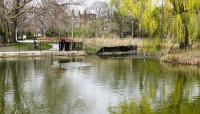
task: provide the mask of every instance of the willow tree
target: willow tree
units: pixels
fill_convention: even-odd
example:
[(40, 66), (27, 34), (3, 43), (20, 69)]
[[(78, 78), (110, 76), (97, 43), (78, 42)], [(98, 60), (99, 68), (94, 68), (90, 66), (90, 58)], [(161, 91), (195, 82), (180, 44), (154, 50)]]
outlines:
[[(142, 30), (147, 33), (154, 34), (160, 27), (159, 28), (160, 24), (162, 29), (163, 34), (166, 36), (170, 36), (176, 39), (176, 41), (180, 44), (180, 48), (187, 48), (189, 45), (189, 41), (194, 39), (198, 37), (199, 32), (199, 28), (200, 24), (198, 20), (199, 16), (200, 4), (200, 0), (121, 0), (120, 3), (120, 7), (119, 9), (122, 15), (131, 15), (139, 20), (139, 24), (140, 30)], [(157, 11), (155, 15), (155, 9), (159, 8), (163, 11), (158, 12)], [(111, 4), (114, 3), (119, 0), (111, 0)], [(159, 20), (156, 18), (158, 17), (162, 18)], [(162, 20), (162, 25), (160, 23), (160, 22)]]

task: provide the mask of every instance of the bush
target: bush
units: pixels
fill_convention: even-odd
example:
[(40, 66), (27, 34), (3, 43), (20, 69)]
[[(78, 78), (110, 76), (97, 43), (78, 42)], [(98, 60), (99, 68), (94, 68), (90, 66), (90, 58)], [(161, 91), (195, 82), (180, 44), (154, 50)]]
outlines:
[[(96, 33), (92, 31), (90, 31), (84, 28), (76, 28), (75, 30), (74, 28), (73, 35), (74, 37), (79, 38), (92, 38), (96, 36)], [(69, 32), (69, 36), (71, 37), (72, 33), (73, 32)]]
[[(73, 31), (73, 35), (74, 39), (75, 37), (80, 38), (84, 38), (82, 37), (87, 38), (92, 38), (96, 36), (96, 33), (93, 31), (91, 31), (88, 29), (80, 27), (81, 28), (75, 28)], [(49, 30), (47, 31), (46, 31), (45, 35), (48, 37), (63, 37), (61, 36), (66, 37), (72, 37), (72, 31), (68, 32), (60, 32), (60, 33), (53, 30)]]
[(40, 49), (43, 50), (48, 50), (52, 48), (52, 45), (51, 45), (47, 43), (42, 43), (37, 45), (40, 47), (36, 48), (35, 49), (34, 44), (30, 44), (22, 43), (18, 44), (20, 43), (15, 43), (17, 44), (13, 44), (14, 48), (16, 48), (18, 51), (20, 47), (21, 52), (22, 51), (39, 51)]
[(197, 37), (197, 41), (200, 42), (200, 32), (199, 30)]
[(35, 39), (36, 37), (35, 38), (34, 33), (30, 32), (27, 32), (26, 34), (26, 38), (29, 39)]
[(156, 37), (158, 38), (144, 40), (144, 44), (143, 45), (144, 51), (153, 52), (159, 51), (161, 48), (161, 42), (160, 38)]

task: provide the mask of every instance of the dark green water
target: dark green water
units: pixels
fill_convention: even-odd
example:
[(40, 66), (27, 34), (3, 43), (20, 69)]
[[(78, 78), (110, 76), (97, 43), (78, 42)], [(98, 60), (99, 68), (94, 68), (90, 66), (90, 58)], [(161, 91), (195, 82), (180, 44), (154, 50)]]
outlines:
[(135, 57), (117, 57), (101, 58), (92, 56), (83, 58), (59, 60), (31, 58), (27, 59), (5, 60), (0, 60), (0, 114), (200, 114), (200, 68), (192, 66), (184, 66), (164, 64), (159, 63), (159, 61), (152, 59), (146, 59)]

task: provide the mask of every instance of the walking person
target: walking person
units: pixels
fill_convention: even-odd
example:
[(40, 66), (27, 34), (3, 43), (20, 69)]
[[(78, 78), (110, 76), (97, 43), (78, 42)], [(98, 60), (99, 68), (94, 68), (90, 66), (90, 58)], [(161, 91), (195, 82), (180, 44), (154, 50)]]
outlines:
[(36, 39), (34, 39), (34, 48), (37, 49), (38, 47), (38, 43)]
[(63, 51), (65, 42), (65, 39), (63, 37), (60, 39), (59, 46), (59, 50), (62, 51)]

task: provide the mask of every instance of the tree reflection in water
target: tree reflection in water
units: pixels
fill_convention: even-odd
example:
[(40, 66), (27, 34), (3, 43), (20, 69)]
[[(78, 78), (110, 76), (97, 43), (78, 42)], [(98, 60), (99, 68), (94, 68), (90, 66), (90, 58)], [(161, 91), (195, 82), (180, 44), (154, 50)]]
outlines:
[(4, 100), (5, 94), (5, 75), (6, 69), (5, 71), (6, 67), (6, 62), (2, 62), (4, 63), (0, 64), (0, 70), (1, 68), (0, 77), (0, 114), (4, 114), (5, 112), (5, 98)]
[[(110, 114), (199, 114), (200, 112), (200, 95), (199, 90), (200, 92), (200, 75), (199, 68), (197, 67), (184, 66), (176, 65), (165, 65), (167, 64), (158, 65), (148, 64), (146, 68), (145, 66), (147, 65), (142, 65), (144, 71), (140, 72), (140, 82), (141, 95), (142, 97), (138, 100), (133, 99), (129, 100), (126, 100), (122, 102), (117, 106), (109, 106), (108, 110)], [(161, 71), (163, 75), (163, 79), (161, 82), (157, 81), (153, 81), (153, 77), (154, 78), (159, 75), (160, 72), (154, 71), (152, 74), (148, 70), (150, 65), (151, 69), (150, 71), (154, 69), (162, 69)], [(145, 74), (145, 73), (146, 72), (147, 74), (147, 78)], [(140, 63), (143, 64), (147, 64), (145, 63)], [(156, 78), (159, 79), (159, 77)], [(141, 65), (136, 65), (139, 66)], [(140, 71), (142, 70), (137, 70)]]
[[(105, 59), (94, 57), (86, 57), (88, 58), (77, 60), (78, 59), (54, 60), (39, 59), (23, 60), (10, 60), (0, 61), (0, 114), (80, 114), (92, 114), (100, 112), (103, 114), (179, 114), (198, 114), (200, 111), (199, 107), (200, 105), (200, 73), (198, 67), (194, 67), (160, 64), (158, 61), (150, 59), (116, 58), (111, 58)], [(58, 65), (62, 64), (75, 63), (71, 65), (79, 63), (90, 63), (93, 67), (78, 69), (79, 68), (63, 69)]]

